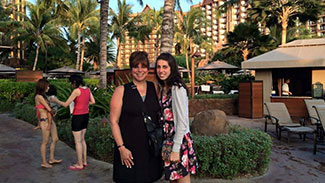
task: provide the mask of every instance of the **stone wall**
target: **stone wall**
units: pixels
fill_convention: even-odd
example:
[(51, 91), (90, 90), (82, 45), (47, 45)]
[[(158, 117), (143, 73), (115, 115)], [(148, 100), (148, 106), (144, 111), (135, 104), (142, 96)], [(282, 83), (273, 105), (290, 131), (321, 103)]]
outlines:
[(238, 101), (237, 99), (227, 98), (225, 99), (190, 99), (189, 102), (189, 116), (192, 117), (193, 117), (198, 113), (202, 111), (212, 110), (216, 109), (224, 111), (227, 115), (237, 115), (238, 113)]

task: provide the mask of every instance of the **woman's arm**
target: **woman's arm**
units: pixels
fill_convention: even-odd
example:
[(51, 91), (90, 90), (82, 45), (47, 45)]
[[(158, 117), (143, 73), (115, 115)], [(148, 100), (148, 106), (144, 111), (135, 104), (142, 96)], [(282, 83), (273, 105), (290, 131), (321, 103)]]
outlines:
[(133, 157), (131, 151), (126, 148), (123, 141), (119, 125), (119, 121), (122, 109), (123, 102), (124, 86), (119, 86), (115, 91), (113, 94), (110, 105), (110, 123), (114, 139), (118, 147), (119, 152), (120, 152), (122, 166), (123, 165), (125, 164), (128, 168), (131, 168), (133, 164), (134, 165), (133, 161)]
[(189, 128), (188, 107), (188, 101), (187, 94), (185, 88), (176, 86), (174, 86), (172, 90), (172, 103), (173, 107), (172, 108), (174, 117), (174, 121), (176, 128), (175, 134), (173, 140), (174, 144), (172, 150), (174, 152), (179, 152), (184, 136), (188, 130)]
[(41, 105), (42, 104), (48, 112), (51, 112), (52, 110), (48, 103), (44, 98), (43, 96), (39, 95), (38, 94), (38, 98)]
[(51, 101), (54, 102), (55, 102), (64, 107), (70, 106), (68, 105), (73, 102), (76, 97), (80, 95), (80, 90), (78, 89), (74, 89), (74, 90), (71, 94), (67, 101), (65, 102), (63, 102), (56, 98), (51, 98)]
[[(90, 99), (89, 104), (92, 104), (90, 105), (95, 104), (95, 100), (91, 92), (90, 93)], [(90, 90), (90, 89), (89, 88), (89, 90)]]

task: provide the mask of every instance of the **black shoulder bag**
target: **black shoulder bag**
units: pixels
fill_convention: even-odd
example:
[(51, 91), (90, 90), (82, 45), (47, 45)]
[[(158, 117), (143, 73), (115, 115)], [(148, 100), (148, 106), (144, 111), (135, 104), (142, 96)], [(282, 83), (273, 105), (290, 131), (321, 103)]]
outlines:
[(142, 114), (143, 116), (149, 142), (149, 147), (152, 154), (154, 154), (155, 157), (161, 156), (161, 151), (163, 140), (163, 131), (162, 126), (159, 125), (153, 122), (146, 109), (145, 104), (142, 100), (141, 95), (137, 92), (140, 97), (142, 105)]
[(149, 147), (152, 154), (157, 157), (161, 155), (161, 151), (163, 139), (163, 131), (161, 126), (153, 122), (151, 118), (146, 111), (145, 106), (143, 101), (142, 104), (142, 112), (147, 132), (149, 143)]

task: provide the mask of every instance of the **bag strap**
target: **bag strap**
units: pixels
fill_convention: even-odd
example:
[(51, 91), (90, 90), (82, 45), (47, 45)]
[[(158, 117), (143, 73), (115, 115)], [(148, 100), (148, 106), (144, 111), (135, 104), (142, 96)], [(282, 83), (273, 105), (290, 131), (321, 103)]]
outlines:
[[(141, 104), (142, 114), (144, 117), (145, 114), (149, 114), (148, 113), (146, 109), (145, 104), (140, 94), (137, 89), (136, 85), (132, 82), (131, 87), (131, 89), (135, 91), (136, 95), (140, 98)], [(148, 96), (148, 92), (147, 90), (147, 94)], [(147, 84), (148, 86), (148, 83)]]

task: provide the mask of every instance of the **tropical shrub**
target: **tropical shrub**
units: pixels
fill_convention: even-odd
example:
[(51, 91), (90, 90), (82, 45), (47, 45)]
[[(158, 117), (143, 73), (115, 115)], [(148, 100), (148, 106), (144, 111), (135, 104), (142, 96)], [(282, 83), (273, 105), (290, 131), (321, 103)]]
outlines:
[(225, 93), (229, 93), (232, 90), (238, 90), (240, 80), (241, 81), (254, 80), (254, 76), (250, 75), (236, 75), (238, 76), (233, 76), (228, 78), (228, 79), (223, 80), (220, 82), (221, 88)]
[(269, 166), (272, 143), (270, 136), (262, 131), (255, 129), (240, 128), (240, 127), (235, 126), (230, 128), (229, 134), (224, 134), (212, 137), (193, 135), (195, 151), (198, 159), (199, 167), (197, 175), (200, 177), (209, 177), (229, 179), (243, 175), (255, 175), (264, 173), (268, 166)]

